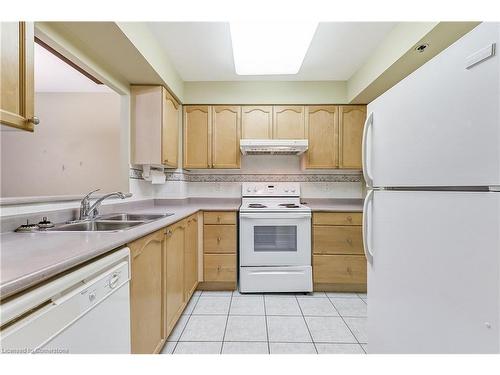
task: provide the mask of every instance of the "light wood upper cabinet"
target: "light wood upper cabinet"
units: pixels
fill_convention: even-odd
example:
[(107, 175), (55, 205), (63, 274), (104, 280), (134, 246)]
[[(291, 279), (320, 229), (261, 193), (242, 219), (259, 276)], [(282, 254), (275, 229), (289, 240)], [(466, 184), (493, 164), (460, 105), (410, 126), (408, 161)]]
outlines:
[(34, 115), (34, 27), (33, 23), (23, 22), (0, 22), (0, 44), (1, 48), (0, 57), (0, 123), (12, 127), (33, 132), (34, 126), (38, 120)]
[(241, 139), (272, 139), (272, 133), (273, 113), (272, 106), (244, 106), (241, 108), (242, 118), (242, 130)]
[(179, 127), (179, 105), (173, 96), (163, 87), (163, 109), (162, 116), (163, 114), (162, 129), (162, 156), (163, 164), (168, 167), (177, 168), (178, 164)]
[(356, 106), (339, 106), (339, 167), (343, 169), (362, 169), (361, 151), (362, 143), (362, 136), (364, 124), (366, 117), (366, 106)]
[(132, 353), (156, 353), (160, 350), (166, 336), (164, 330), (163, 320), (164, 292), (163, 266), (164, 262), (164, 231), (158, 231), (132, 242), (128, 245), (131, 251), (131, 279), (130, 286), (131, 320), (131, 339)]
[(306, 168), (315, 169), (338, 168), (338, 107), (334, 106), (308, 106), (306, 109), (306, 120), (308, 137), (308, 150), (305, 155), (306, 161)]
[(184, 281), (184, 254), (186, 221), (183, 220), (168, 227), (166, 233), (166, 295), (166, 312), (165, 316), (166, 326), (166, 330), (165, 335), (168, 336), (174, 327), (184, 307), (185, 298)]
[(185, 231), (185, 243), (184, 266), (184, 288), (186, 302), (193, 295), (198, 283), (198, 224), (197, 213), (188, 218)]
[(305, 106), (273, 106), (273, 139), (306, 139), (305, 118)]
[(162, 86), (131, 86), (132, 110), (132, 164), (162, 165), (171, 168), (177, 168), (178, 164), (179, 120), (179, 105), (173, 96)]
[(201, 169), (210, 168), (212, 164), (211, 155), (211, 112), (209, 106), (184, 106), (184, 135), (183, 139), (184, 149), (184, 168), (189, 169)]
[(237, 106), (212, 106), (212, 153), (213, 151), (212, 168), (240, 168), (240, 144), (239, 146), (241, 127), (241, 107)]

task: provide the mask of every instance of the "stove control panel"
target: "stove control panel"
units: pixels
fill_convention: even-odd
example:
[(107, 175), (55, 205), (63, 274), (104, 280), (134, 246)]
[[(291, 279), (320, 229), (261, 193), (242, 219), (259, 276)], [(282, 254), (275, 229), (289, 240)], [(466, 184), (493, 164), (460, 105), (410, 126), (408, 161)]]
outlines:
[(242, 196), (300, 196), (300, 183), (283, 183), (242, 183)]

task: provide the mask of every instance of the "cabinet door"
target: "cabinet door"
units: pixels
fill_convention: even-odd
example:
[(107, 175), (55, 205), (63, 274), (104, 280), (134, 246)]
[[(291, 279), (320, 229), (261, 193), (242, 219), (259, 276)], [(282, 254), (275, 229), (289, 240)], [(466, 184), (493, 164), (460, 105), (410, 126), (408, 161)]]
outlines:
[(189, 169), (205, 169), (211, 167), (211, 113), (208, 106), (185, 106), (184, 109), (184, 168)]
[(213, 159), (213, 168), (240, 168), (240, 139), (241, 119), (240, 114), (241, 108), (238, 106), (212, 106), (212, 133), (213, 141), (212, 145)]
[(305, 122), (305, 110), (304, 106), (273, 106), (273, 139), (306, 139)]
[(21, 22), (0, 22), (0, 44), (1, 48), (0, 59), (0, 80), (1, 84), (0, 97), (0, 123), (9, 126), (29, 131), (33, 131), (36, 120), (34, 117), (34, 67), (33, 63), (34, 47), (34, 27), (33, 23)]
[(272, 119), (273, 115), (272, 106), (243, 106), (241, 110), (242, 114), (242, 139), (272, 139)]
[(163, 87), (163, 100), (162, 123), (162, 161), (165, 166), (173, 168), (177, 168), (178, 164), (178, 153), (179, 135), (178, 131), (179, 127), (179, 105), (170, 93)]
[(310, 106), (306, 108), (306, 125), (308, 136), (308, 150), (306, 153), (306, 167), (311, 169), (334, 168), (338, 168), (338, 107), (334, 106)]
[(362, 169), (361, 153), (363, 128), (366, 117), (366, 106), (341, 106), (339, 109), (339, 139), (340, 143), (339, 152), (339, 167), (345, 169)]
[(131, 93), (131, 138), (132, 164), (148, 164), (159, 165), (163, 164), (162, 145), (164, 135), (162, 127), (163, 120), (163, 88), (160, 86), (140, 86), (132, 85), (130, 89)]
[(184, 279), (185, 300), (188, 301), (196, 289), (198, 281), (198, 226), (197, 213), (188, 219), (185, 235), (185, 246), (184, 275), (185, 281)]
[(185, 300), (184, 287), (184, 270), (185, 222), (184, 220), (168, 227), (166, 234), (166, 323), (166, 337), (170, 334), (182, 312)]
[(128, 245), (131, 251), (131, 275), (130, 290), (131, 312), (131, 337), (132, 353), (153, 353), (158, 352), (161, 347), (164, 338), (163, 313), (163, 274), (162, 270), (164, 255), (164, 236), (163, 231), (158, 231), (133, 242)]

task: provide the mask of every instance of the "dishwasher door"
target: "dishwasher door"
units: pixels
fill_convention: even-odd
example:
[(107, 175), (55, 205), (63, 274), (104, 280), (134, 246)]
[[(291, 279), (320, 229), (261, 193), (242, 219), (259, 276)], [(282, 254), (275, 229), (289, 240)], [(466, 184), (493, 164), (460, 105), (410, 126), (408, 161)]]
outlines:
[(107, 267), (99, 272), (94, 272), (90, 278), (86, 278), (58, 293), (32, 311), (25, 313), (2, 330), (0, 345), (3, 353), (46, 353), (50, 354), (65, 353), (107, 354), (112, 353), (131, 353), (130, 332), (129, 266), (128, 254), (126, 259)]

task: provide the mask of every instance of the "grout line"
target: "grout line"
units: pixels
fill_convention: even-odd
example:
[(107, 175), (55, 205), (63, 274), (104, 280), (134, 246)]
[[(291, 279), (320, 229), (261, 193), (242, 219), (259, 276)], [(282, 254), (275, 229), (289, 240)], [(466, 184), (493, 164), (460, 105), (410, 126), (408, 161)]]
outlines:
[(298, 305), (301, 312), (302, 316), (303, 319), (307, 329), (311, 338), (311, 342), (313, 343), (314, 348), (316, 352), (316, 354), (320, 354), (319, 353), (316, 346), (314, 339), (309, 328), (306, 320), (299, 302), (297, 296), (295, 296), (296, 302)]
[[(172, 353), (173, 355), (181, 338), (191, 318), (192, 314), (193, 313), (191, 313), (185, 315), (188, 315), (188, 318), (178, 338), (172, 351)], [(197, 298), (192, 310), (192, 312), (193, 312), (196, 307), (196, 306), (199, 301), (201, 294), (197, 297)], [(167, 344), (168, 342), (168, 336), (167, 338)], [(193, 295), (191, 298), (192, 298), (195, 296)], [(188, 303), (192, 300), (190, 298), (190, 300)], [(175, 329), (175, 325), (173, 329), (174, 330)], [(182, 313), (181, 316), (182, 318)]]
[(220, 351), (220, 354), (222, 354), (222, 352), (224, 344), (227, 327), (230, 314), (231, 305), (232, 303), (233, 293), (231, 293), (230, 298), (231, 296), (229, 306), (227, 313), (226, 322), (224, 330), (223, 338), (222, 339), (222, 343)]
[(264, 315), (266, 327), (266, 334), (267, 340), (268, 354), (272, 354), (270, 352), (269, 333), (267, 319), (267, 314), (266, 303), (265, 296), (263, 296), (264, 310)]
[(330, 297), (328, 298), (330, 302), (339, 315), (339, 316), (347, 327), (355, 339), (359, 346), (360, 345), (362, 348), (361, 344), (356, 336), (350, 327), (347, 323), (344, 318), (337, 309)]

